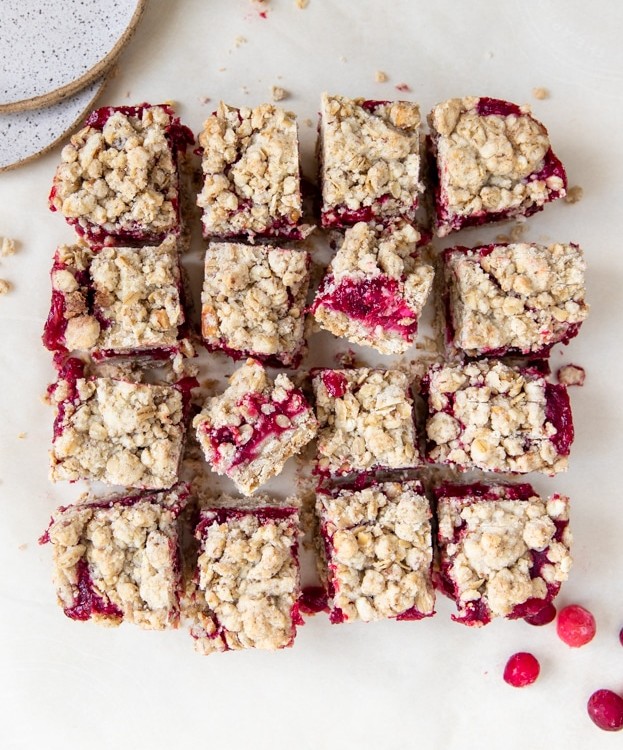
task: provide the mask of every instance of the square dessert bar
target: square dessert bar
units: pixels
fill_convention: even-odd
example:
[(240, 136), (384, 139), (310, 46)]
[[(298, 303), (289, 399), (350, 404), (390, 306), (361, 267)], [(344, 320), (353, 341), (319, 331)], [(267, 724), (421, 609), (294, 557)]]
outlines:
[(536, 367), (512, 367), (496, 360), (484, 360), (461, 365), (433, 365), (423, 380), (423, 393), (429, 406), (426, 427), (429, 460), (436, 463), (453, 465), (462, 470), (476, 469), (501, 472), (526, 473), (534, 471), (551, 475), (567, 469), (567, 459), (574, 436), (572, 417), (568, 395), (565, 385), (549, 383)]
[(566, 343), (577, 334), (589, 310), (585, 300), (584, 272), (586, 266), (581, 248), (574, 244), (554, 244), (547, 246), (519, 243), (482, 246), (471, 249), (464, 247), (448, 248), (442, 255), (446, 339), (449, 346), (472, 357), (487, 355), (500, 356), (511, 354), (547, 356), (553, 344)]
[(158, 243), (168, 234), (178, 234), (180, 230), (180, 207), (178, 157), (195, 141), (190, 130), (182, 125), (170, 106), (141, 104), (137, 106), (107, 107), (96, 110), (87, 118), (84, 128), (74, 135), (61, 152), (61, 163), (57, 169), (49, 199), (50, 210), (61, 212), (78, 233), (97, 243), (115, 244), (119, 241)]
[(324, 93), (321, 104), (319, 153), (322, 200), (322, 226), (326, 228), (349, 226), (361, 221), (386, 224), (400, 218), (413, 222), (420, 197), (424, 189), (420, 178), (421, 160), (420, 110), (417, 104), (405, 101), (379, 101), (349, 98)]
[(416, 249), (420, 234), (410, 224), (403, 224), (385, 232), (380, 231), (368, 224), (360, 222), (345, 232), (344, 239), (330, 265), (317, 293), (311, 309), (318, 324), (335, 335), (347, 338), (351, 342), (372, 347), (384, 354), (402, 354), (413, 344), (417, 331), (419, 318), (432, 286), (434, 272), (432, 267), (419, 260)]
[(404, 373), (396, 370), (379, 370), (362, 368), (346, 370), (321, 369), (314, 372), (313, 382), (319, 426), (318, 445), (318, 472), (335, 475), (369, 471), (379, 468), (403, 468), (417, 466), (420, 460), (416, 444), (413, 409), (409, 380)]
[(566, 195), (567, 180), (563, 165), (553, 152), (546, 128), (530, 114), (529, 107), (486, 97), (466, 97), (447, 100), (434, 108), (428, 118), (431, 129), (430, 146), (436, 165), (435, 205), (437, 234), (441, 237), (463, 227), (484, 224), (518, 216), (528, 216), (542, 209), (546, 203)]
[(557, 595), (562, 581), (566, 581), (571, 565), (569, 547), (572, 539), (568, 526), (568, 498), (555, 494), (546, 501), (540, 498), (529, 484), (482, 484), (462, 485), (446, 483), (437, 488), (438, 542), (440, 553), (439, 587), (457, 603), (458, 615), (452, 618), (467, 625), (483, 626), (494, 617), (522, 618), (536, 614)]
[(251, 508), (227, 496), (219, 498), (217, 507), (203, 508), (195, 534), (200, 544), (196, 575), (195, 620), (190, 632), (195, 641), (196, 650), (204, 654), (250, 648), (274, 650), (292, 646), (296, 633), (296, 624), (303, 624), (298, 611), (300, 584), (298, 554), (299, 518), (295, 507), (276, 507), (269, 497), (261, 495)]
[(58, 600), (68, 618), (81, 621), (90, 620), (107, 625), (119, 625), (123, 620), (145, 628), (158, 630), (179, 625), (181, 573), (178, 517), (188, 502), (189, 488), (181, 483), (167, 492), (146, 492), (89, 499), (81, 504), (61, 508), (54, 514), (50, 526), (40, 541), (52, 543)]
[(197, 202), (203, 210), (204, 236), (224, 239), (240, 237), (251, 239), (258, 237), (272, 237), (295, 240), (303, 238), (311, 231), (311, 227), (299, 224), (302, 214), (297, 127), (295, 115), (270, 104), (264, 104), (254, 108), (245, 107), (235, 108), (221, 102), (217, 111), (206, 120), (198, 141), (203, 151), (202, 167), (204, 176), (204, 185)]
[(78, 373), (62, 374), (49, 391), (56, 410), (51, 458), (51, 477), (52, 481), (89, 479), (126, 487), (145, 489), (167, 489), (176, 482), (182, 452), (186, 416), (189, 406), (189, 389), (197, 382), (192, 379), (184, 379), (175, 386), (134, 383), (103, 377), (84, 378)]
[(358, 489), (336, 489), (318, 492), (316, 508), (320, 524), (321, 573), (328, 590), (331, 623), (358, 620), (369, 621), (390, 618), (401, 620), (417, 620), (434, 614), (434, 593), (431, 575), (432, 560), (431, 517), (430, 506), (419, 481), (385, 482)]
[(297, 389), (285, 374), (279, 374), (273, 383), (259, 362), (250, 359), (231, 375), (229, 387), (222, 395), (208, 399), (201, 413), (194, 418), (193, 425), (197, 431), (197, 436), (206, 458), (215, 472), (230, 477), (242, 494), (251, 495), (256, 489), (281, 472), (287, 460), (301, 451), (316, 435), (317, 423), (312, 410), (301, 391)]
[(52, 302), (43, 337), (44, 345), (52, 351), (87, 351), (97, 360), (126, 356), (153, 359), (164, 359), (188, 350), (188, 343), (180, 340), (180, 330), (185, 320), (182, 302), (182, 288), (176, 240), (168, 237), (161, 245), (138, 248), (106, 247), (95, 253), (85, 245), (60, 246), (56, 252), (51, 274), (52, 286)]
[(202, 336), (209, 350), (221, 350), (235, 359), (251, 356), (274, 366), (298, 367), (305, 345), (305, 308), (310, 276), (310, 260), (308, 252), (262, 245), (254, 246), (230, 243), (211, 243), (205, 256), (205, 275), (202, 296)]

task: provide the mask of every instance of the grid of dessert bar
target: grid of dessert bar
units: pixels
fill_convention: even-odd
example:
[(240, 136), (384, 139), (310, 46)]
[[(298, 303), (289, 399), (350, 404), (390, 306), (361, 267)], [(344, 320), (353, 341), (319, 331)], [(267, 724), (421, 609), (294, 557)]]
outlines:
[[(41, 541), (52, 543), (58, 600), (68, 618), (159, 629), (187, 626), (199, 653), (248, 648), (277, 649), (292, 645), (303, 614), (324, 610), (332, 623), (386, 619), (415, 620), (434, 615), (436, 590), (455, 600), (459, 623), (482, 626), (494, 617), (535, 618), (555, 597), (570, 568), (569, 502), (562, 494), (543, 499), (517, 475), (565, 471), (574, 434), (567, 387), (549, 377), (547, 358), (551, 348), (576, 336), (586, 315), (583, 251), (565, 238), (548, 246), (519, 242), (435, 250), (430, 240), (469, 227), (530, 215), (566, 193), (566, 172), (551, 147), (546, 128), (524, 107), (492, 98), (455, 98), (434, 106), (425, 129), (418, 105), (408, 101), (375, 101), (324, 94), (320, 105), (318, 216), (303, 211), (296, 116), (273, 105), (237, 108), (223, 103), (207, 120), (198, 138), (202, 177), (197, 203), (202, 210), (205, 258), (199, 335), (189, 322), (180, 257), (186, 241), (179, 176), (194, 138), (168, 105), (103, 108), (94, 112), (62, 152), (49, 202), (76, 229), (75, 243), (57, 248), (51, 272), (52, 303), (43, 338), (59, 373), (49, 392), (55, 411), (51, 459), (51, 480), (100, 482), (124, 489), (112, 495), (93, 494), (56, 512)], [(371, 348), (382, 355), (402, 355), (414, 348), (422, 309), (433, 296), (444, 352), (416, 382), (397, 366), (305, 369), (310, 322), (345, 342)], [(315, 439), (315, 544), (322, 589), (301, 593), (298, 553), (302, 516), (298, 497), (279, 503), (263, 486)], [(193, 377), (182, 375), (195, 354), (194, 344), (234, 359), (235, 369), (224, 392), (192, 404)], [(202, 498), (179, 474), (189, 429), (212, 472), (231, 478), (238, 493)], [(311, 256), (300, 244), (313, 230), (335, 251), (317, 289), (310, 290)], [(165, 362), (180, 379), (158, 382), (146, 375)], [(109, 363), (129, 365), (146, 377), (123, 378)], [(460, 481), (466, 471), (479, 473), (480, 481)], [(181, 542), (192, 532), (192, 552)]]

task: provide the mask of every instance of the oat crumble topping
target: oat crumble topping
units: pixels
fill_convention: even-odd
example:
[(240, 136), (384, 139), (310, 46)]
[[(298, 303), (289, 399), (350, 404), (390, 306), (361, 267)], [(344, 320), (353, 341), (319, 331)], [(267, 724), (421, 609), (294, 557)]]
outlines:
[[(47, 533), (52, 544), (58, 600), (67, 615), (76, 619), (92, 619), (102, 624), (117, 625), (123, 620), (148, 629), (163, 629), (177, 626), (179, 618), (179, 561), (177, 515), (188, 493), (175, 488), (167, 493), (89, 500), (85, 503), (58, 510)], [(105, 603), (104, 611), (90, 611), (89, 606), (91, 596)]]
[(0, 237), (0, 257), (8, 257), (14, 255), (16, 251), (16, 244), (17, 244), (15, 240), (7, 237)]
[(226, 237), (246, 235), (280, 234), (295, 227), (302, 215), (302, 202), (300, 188), (298, 143), (295, 114), (266, 103), (254, 108), (233, 108), (221, 102), (216, 113), (206, 120), (198, 141), (204, 150), (202, 164), (204, 176), (204, 185), (197, 202), (203, 210), (204, 235)]
[(251, 495), (256, 489), (281, 472), (287, 460), (301, 451), (316, 434), (317, 424), (312, 411), (302, 394), (285, 374), (279, 374), (273, 382), (259, 362), (250, 359), (230, 376), (229, 386), (223, 394), (208, 399), (201, 413), (194, 418), (193, 425), (206, 459), (216, 473), (228, 475), (242, 494)]
[(51, 455), (51, 477), (53, 481), (87, 479), (98, 480), (109, 484), (148, 489), (162, 489), (170, 487), (175, 483), (182, 450), (184, 429), (182, 394), (174, 387), (132, 383), (105, 378), (87, 379), (81, 378), (75, 381), (75, 394), (73, 381), (59, 380), (52, 396), (57, 409), (57, 420)]
[(521, 113), (478, 115), (479, 98), (467, 97), (462, 99), (450, 99), (436, 106), (429, 116), (439, 173), (442, 206), (438, 206), (439, 236), (444, 236), (457, 226), (454, 221), (483, 214), (504, 214), (508, 216), (533, 210), (556, 197), (565, 197), (565, 180), (557, 173), (542, 179), (538, 178), (550, 149), (550, 141), (544, 126), (532, 117), (527, 106), (519, 108)]
[(557, 428), (548, 414), (548, 385), (543, 376), (532, 370), (514, 368), (497, 361), (485, 361), (454, 366), (433, 365), (428, 374), (428, 402), (429, 414), (426, 426), (426, 433), (430, 442), (429, 457), (433, 462), (454, 464), (460, 468), (475, 468), (487, 471), (525, 473), (534, 471), (553, 474), (567, 469), (567, 455), (560, 452), (556, 443)]
[[(442, 567), (454, 586), (460, 613), (464, 614), (469, 603), (482, 602), (487, 608), (491, 616), (511, 616), (514, 608), (532, 598), (548, 599), (548, 586), (556, 590), (562, 581), (567, 579), (571, 564), (569, 550), (571, 535), (566, 526), (559, 541), (555, 538), (558, 531), (555, 522), (568, 522), (568, 498), (554, 494), (547, 502), (535, 495), (527, 500), (506, 499), (502, 488), (499, 499), (480, 499), (476, 497), (440, 497), (438, 504), (439, 536)], [(546, 560), (534, 573), (535, 559), (532, 553), (544, 553)]]
[(557, 382), (570, 386), (583, 386), (585, 381), (586, 374), (584, 368), (573, 364), (570, 364), (560, 367), (557, 373)]
[[(370, 346), (385, 354), (404, 353), (413, 343), (417, 328), (417, 322), (432, 288), (434, 272), (433, 267), (422, 262), (416, 254), (416, 245), (420, 237), (419, 232), (409, 224), (400, 224), (390, 232), (377, 231), (371, 225), (361, 222), (346, 230), (342, 244), (328, 267), (324, 283), (319, 290), (312, 308), (315, 319), (321, 327), (354, 343)], [(344, 281), (356, 284), (364, 284), (375, 278), (394, 280), (396, 287), (394, 294), (397, 302), (410, 311), (408, 316), (396, 312), (394, 318), (386, 321), (387, 325), (375, 324), (371, 326), (365, 319), (356, 319), (341, 311), (333, 309), (322, 301), (337, 290)]]
[(471, 249), (461, 248), (446, 250), (443, 257), (452, 332), (452, 344), (472, 357), (493, 351), (514, 350), (526, 354), (539, 352), (555, 343), (567, 340), (587, 317), (589, 308), (585, 301), (584, 275), (586, 266), (582, 250), (575, 244), (554, 244), (547, 246), (522, 243)]
[[(293, 619), (300, 588), (297, 554), (298, 533), (298, 514), (293, 508), (281, 509), (281, 514), (271, 518), (271, 499), (264, 495), (258, 497), (253, 510), (234, 511), (225, 516), (216, 508), (203, 510), (197, 534), (201, 544), (198, 567), (200, 605), (196, 623), (191, 629), (197, 651), (204, 654), (220, 651), (254, 648), (273, 650), (291, 646), (297, 631)], [(235, 507), (236, 500), (225, 495), (218, 500), (219, 507), (224, 503)]]
[(224, 346), (237, 352), (267, 357), (274, 356), (287, 365), (293, 365), (299, 357), (304, 344), (305, 308), (310, 275), (308, 252), (265, 246), (252, 246), (230, 243), (210, 243), (205, 259), (205, 274), (202, 295), (202, 335), (208, 345), (217, 348)]
[(323, 212), (327, 213), (341, 209), (353, 213), (369, 207), (379, 217), (412, 217), (423, 186), (420, 180), (420, 113), (417, 104), (404, 101), (369, 103), (374, 106), (367, 107), (364, 99), (351, 99), (324, 93), (322, 99), (320, 156), (321, 162)]
[(149, 235), (162, 235), (178, 228), (178, 180), (175, 154), (167, 137), (167, 130), (175, 119), (162, 106), (146, 107), (137, 115), (127, 115), (120, 111), (113, 111), (101, 130), (89, 125), (74, 135), (61, 152), (61, 163), (55, 175), (51, 206), (86, 230), (92, 225), (109, 234), (140, 231)]
[[(318, 466), (321, 471), (333, 474), (342, 474), (354, 471), (366, 471), (377, 467), (396, 468), (416, 466), (420, 461), (415, 442), (416, 438), (413, 421), (413, 405), (409, 390), (409, 381), (404, 373), (394, 370), (375, 370), (367, 368), (348, 370), (320, 370), (314, 375), (313, 382), (319, 426), (318, 443)], [(327, 374), (336, 374), (343, 390), (342, 395), (336, 394), (330, 380), (325, 382)]]
[(13, 286), (8, 280), (4, 279), (0, 279), (0, 296), (3, 295), (7, 294), (12, 290)]
[(333, 494), (317, 494), (317, 512), (320, 519), (327, 567), (323, 572), (333, 593), (332, 605), (347, 621), (358, 620), (369, 621), (400, 616), (412, 610), (416, 616), (433, 615), (434, 593), (431, 579), (432, 547), (429, 503), (419, 482), (387, 482), (358, 491), (341, 490)]
[[(127, 350), (172, 347), (178, 343), (178, 328), (185, 320), (180, 298), (180, 274), (177, 248), (175, 238), (169, 238), (159, 246), (138, 248), (106, 247), (95, 254), (85, 245), (62, 246), (58, 249), (52, 274), (52, 289), (64, 295), (65, 345), (69, 350)], [(88, 284), (80, 284), (86, 270), (89, 278)]]

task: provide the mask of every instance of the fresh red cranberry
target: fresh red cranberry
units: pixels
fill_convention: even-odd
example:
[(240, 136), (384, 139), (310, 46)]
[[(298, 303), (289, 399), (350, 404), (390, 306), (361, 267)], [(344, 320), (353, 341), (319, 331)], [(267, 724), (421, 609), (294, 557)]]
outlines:
[(510, 657), (505, 667), (503, 675), (505, 682), (514, 687), (523, 687), (534, 683), (538, 677), (540, 672), (540, 665), (537, 659), (531, 653), (523, 652), (519, 652)]
[(619, 633), (619, 640), (622, 646), (623, 644), (623, 629), (622, 627)]
[(596, 624), (594, 616), (587, 610), (579, 605), (569, 605), (561, 610), (558, 616), (557, 625), (557, 632), (562, 641), (571, 647), (580, 647), (587, 644), (594, 638), (596, 631)]
[(590, 697), (587, 704), (587, 708), (589, 716), (594, 723), (601, 729), (608, 731), (620, 731), (623, 727), (623, 698), (609, 689), (600, 689), (593, 693)]
[(557, 610), (553, 603), (549, 603), (537, 612), (531, 615), (527, 615), (524, 619), (527, 623), (536, 626), (542, 626), (550, 623), (556, 618)]

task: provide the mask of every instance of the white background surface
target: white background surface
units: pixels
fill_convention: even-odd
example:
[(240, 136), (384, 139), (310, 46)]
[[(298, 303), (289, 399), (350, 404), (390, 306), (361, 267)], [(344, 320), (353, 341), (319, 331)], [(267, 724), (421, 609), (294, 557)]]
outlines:
[[(320, 615), (301, 628), (294, 649), (276, 653), (232, 653), (203, 658), (195, 654), (185, 632), (149, 633), (127, 626), (111, 630), (67, 620), (56, 606), (51, 582), (51, 550), (35, 543), (55, 506), (76, 499), (78, 486), (47, 484), (47, 456), (53, 415), (39, 400), (52, 374), (50, 358), (38, 342), (49, 303), (49, 266), (55, 246), (73, 236), (60, 217), (47, 212), (46, 199), (59, 150), (0, 178), (0, 233), (20, 241), (19, 254), (0, 261), (0, 275), (16, 285), (0, 302), (1, 368), (0, 421), (0, 747), (5, 748), (160, 748), (382, 748), (619, 748), (622, 736), (602, 733), (588, 719), (584, 706), (592, 691), (605, 686), (623, 692), (623, 650), (617, 639), (623, 620), (623, 521), (620, 473), (622, 446), (620, 297), (623, 278), (623, 256), (618, 227), (623, 159), (620, 130), (623, 111), (622, 4), (611, 2), (416, 2), (409, 0), (312, 0), (306, 10), (297, 9), (293, 0), (274, 0), (265, 21), (248, 0), (153, 0), (101, 103), (176, 100), (183, 120), (196, 131), (219, 97), (233, 104), (267, 101), (271, 84), (279, 84), (293, 92), (286, 104), (300, 115), (305, 164), (310, 165), (314, 133), (302, 120), (316, 115), (321, 90), (378, 98), (396, 97), (395, 84), (406, 81), (425, 112), (444, 97), (479, 94), (530, 102), (533, 86), (548, 87), (551, 99), (533, 102), (535, 114), (545, 122), (572, 183), (584, 187), (585, 198), (577, 205), (556, 204), (529, 221), (527, 240), (579, 241), (588, 259), (588, 295), (593, 309), (578, 338), (554, 362), (575, 362), (587, 367), (587, 385), (571, 390), (577, 434), (568, 475), (534, 480), (541, 493), (566, 492), (572, 497), (575, 566), (558, 602), (582, 602), (597, 615), (598, 633), (594, 643), (574, 652), (557, 639), (553, 627), (533, 628), (521, 622), (496, 622), (478, 631), (450, 622), (451, 604), (440, 599), (437, 617), (422, 622), (332, 626)], [(500, 677), (507, 657), (519, 650), (532, 650), (542, 662), (539, 682), (523, 690), (510, 689)], [(457, 235), (457, 241), (475, 244), (505, 230), (501, 228)], [(374, 83), (379, 68), (391, 77), (387, 84)], [(249, 41), (236, 48), (238, 35)]]

